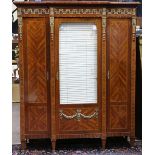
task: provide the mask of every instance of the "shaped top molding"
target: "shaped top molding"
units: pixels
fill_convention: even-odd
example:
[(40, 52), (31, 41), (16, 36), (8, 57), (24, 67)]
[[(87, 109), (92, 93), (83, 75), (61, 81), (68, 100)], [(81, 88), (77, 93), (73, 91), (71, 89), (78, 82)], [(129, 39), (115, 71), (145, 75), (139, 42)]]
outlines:
[(124, 2), (108, 1), (102, 1), (104, 0), (97, 1), (87, 0), (83, 1), (83, 0), (82, 1), (76, 0), (50, 0), (52, 1), (48, 0), (50, 1), (43, 1), (39, 2), (31, 1), (26, 1), (22, 2), (16, 1), (12, 2), (18, 7), (31, 6), (53, 6), (51, 7), (56, 6), (75, 6), (73, 7), (78, 6), (97, 6), (104, 7), (102, 6), (106, 7), (107, 6), (114, 7), (118, 6), (119, 7), (137, 7), (135, 6), (142, 4), (139, 2)]

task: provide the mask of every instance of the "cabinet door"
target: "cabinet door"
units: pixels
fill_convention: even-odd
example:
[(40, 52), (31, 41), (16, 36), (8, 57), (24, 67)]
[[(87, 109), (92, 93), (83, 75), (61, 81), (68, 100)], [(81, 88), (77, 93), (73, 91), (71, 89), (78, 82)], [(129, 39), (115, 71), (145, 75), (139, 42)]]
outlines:
[(56, 91), (57, 119), (57, 123), (58, 133), (69, 133), (67, 134), (75, 133), (79, 134), (83, 131), (88, 132), (100, 132), (101, 130), (101, 86), (100, 88), (101, 82), (101, 56), (100, 58), (101, 50), (101, 40), (100, 42), (101, 34), (101, 23), (99, 19), (69, 18), (61, 18), (55, 20), (55, 25), (58, 25), (55, 28), (55, 33), (56, 37), (55, 41), (56, 45), (56, 60), (57, 72)]
[(111, 131), (120, 132), (124, 132), (128, 131), (130, 122), (130, 57), (131, 43), (130, 45), (131, 40), (130, 36), (131, 32), (131, 23), (130, 19), (123, 19), (117, 18), (119, 19), (108, 19), (107, 33), (108, 41), (108, 64), (109, 64), (108, 68), (109, 72), (108, 91), (108, 118), (107, 116), (108, 131), (113, 132)]
[(48, 97), (49, 83), (47, 75), (49, 69), (48, 68), (48, 45), (48, 39), (47, 41), (48, 35), (48, 20), (45, 18), (26, 18), (26, 16), (23, 20), (23, 32), (24, 38), (23, 42), (24, 58), (24, 87), (25, 93), (24, 97), (25, 105), (25, 113), (26, 133), (29, 134), (41, 134), (45, 136), (46, 137), (48, 133), (49, 129), (49, 119), (48, 112), (49, 114), (48, 107), (49, 102)]

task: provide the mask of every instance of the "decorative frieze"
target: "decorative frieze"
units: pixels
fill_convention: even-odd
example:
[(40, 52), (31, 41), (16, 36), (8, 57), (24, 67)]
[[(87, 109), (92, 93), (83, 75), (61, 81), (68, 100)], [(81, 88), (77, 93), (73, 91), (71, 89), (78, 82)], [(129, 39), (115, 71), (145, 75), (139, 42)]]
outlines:
[(65, 15), (69, 14), (70, 15), (77, 14), (90, 15), (88, 14), (93, 15), (91, 14), (98, 15), (107, 15), (105, 14), (112, 15), (114, 14), (119, 15), (117, 14), (124, 15), (136, 15), (136, 9), (130, 8), (107, 8), (109, 9), (103, 8), (99, 8), (95, 9), (97, 8), (83, 9), (72, 9), (64, 8), (66, 9), (58, 8), (49, 8), (51, 9), (45, 8), (18, 8), (18, 16), (20, 16), (24, 14), (51, 14), (55, 15), (53, 14), (60, 15)]
[(110, 8), (108, 9), (107, 10), (107, 14), (110, 15), (136, 15), (136, 9), (128, 8)]
[[(50, 14), (50, 28), (52, 36), (53, 36), (54, 30), (54, 16), (57, 15), (98, 15), (102, 17), (102, 25), (103, 39), (105, 38), (106, 26), (106, 16), (109, 15), (131, 15), (133, 18), (136, 14), (136, 9), (130, 8), (92, 8), (88, 9), (84, 8), (85, 9), (76, 8), (78, 9), (66, 8), (64, 9), (60, 8), (56, 8), (50, 7), (52, 8), (18, 8), (18, 12), (19, 26), (19, 31), (20, 39), (22, 39), (22, 15), (31, 15), (36, 14), (40, 15), (44, 14), (45, 15)], [(133, 19), (131, 24), (135, 26), (136, 22), (136, 19)]]
[(100, 9), (65, 9), (55, 8), (54, 10), (54, 14), (60, 15), (64, 15), (68, 14), (72, 15), (73, 14), (84, 14), (82, 15), (89, 14), (94, 14), (98, 15), (102, 14), (102, 11), (104, 10)]
[(24, 14), (26, 15), (31, 14), (41, 14), (39, 15), (44, 14), (49, 14), (49, 9), (47, 8), (18, 8), (18, 13), (17, 11), (18, 15), (19, 16), (20, 16)]

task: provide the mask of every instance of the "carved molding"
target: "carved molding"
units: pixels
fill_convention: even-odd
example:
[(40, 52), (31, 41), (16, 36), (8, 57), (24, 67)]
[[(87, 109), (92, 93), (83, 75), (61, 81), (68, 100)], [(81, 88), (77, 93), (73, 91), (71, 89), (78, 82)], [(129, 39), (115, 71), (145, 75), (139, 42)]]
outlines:
[(52, 15), (50, 18), (50, 28), (51, 40), (53, 40), (54, 30), (54, 17)]
[(107, 9), (105, 8), (103, 8), (102, 12), (103, 10), (102, 15), (102, 40), (104, 41), (106, 38), (106, 22), (107, 18), (106, 20)]
[(81, 109), (77, 109), (75, 114), (71, 115), (67, 115), (63, 113), (63, 110), (60, 110), (59, 113), (60, 119), (64, 118), (67, 119), (77, 119), (79, 121), (82, 119), (80, 118), (89, 119), (94, 118), (98, 118), (98, 109), (96, 109), (94, 113), (89, 115), (86, 115), (81, 113)]
[(54, 15), (54, 8), (50, 8), (50, 15)]
[(44, 14), (49, 14), (49, 9), (47, 8), (18, 8), (18, 13), (17, 11), (18, 16), (20, 16), (24, 14), (26, 15), (29, 14), (41, 14), (39, 15)]
[(129, 8), (111, 8), (105, 9), (107, 8), (91, 9), (68, 9), (54, 8), (54, 14), (65, 14), (63, 15), (68, 14), (94, 14), (99, 15), (106, 16), (106, 14), (110, 15), (112, 14), (114, 14), (119, 15), (117, 14), (126, 15), (136, 15), (136, 9), (134, 8), (135, 9)]
[(102, 82), (103, 80), (102, 85), (102, 112), (104, 115), (102, 117), (102, 138), (105, 139), (106, 137), (106, 33), (107, 17), (107, 9), (105, 8), (103, 8), (102, 17), (102, 74), (103, 72), (102, 77)]
[(110, 15), (136, 15), (136, 9), (128, 8), (109, 8), (111, 9), (107, 9), (107, 14)]
[(19, 39), (22, 40), (22, 26), (23, 28), (22, 21), (22, 17), (18, 17), (18, 22), (19, 34)]
[(94, 14), (98, 15), (102, 14), (103, 10), (101, 9), (65, 9), (55, 8), (54, 10), (54, 14), (62, 15), (62, 14), (66, 15), (64, 14), (84, 14), (82, 15), (87, 14)]
[(136, 73), (136, 19), (134, 16), (132, 19), (132, 44), (131, 48), (132, 46), (131, 53), (131, 134), (130, 136), (134, 138), (135, 136), (135, 89)]
[(136, 18), (132, 18), (132, 26), (135, 27), (136, 27)]
[(106, 17), (102, 17), (102, 29), (103, 31), (101, 32), (105, 33), (106, 25)]
[(88, 14), (93, 15), (91, 14), (98, 15), (103, 15), (103, 16), (107, 14), (110, 15), (116, 14), (117, 16), (118, 14), (125, 15), (136, 15), (136, 9), (130, 8), (101, 8), (95, 9), (97, 8), (85, 9), (70, 9), (54, 8), (49, 8), (51, 9), (45, 8), (18, 8), (18, 16), (20, 16), (24, 14), (49, 14), (54, 15), (54, 14), (58, 15), (62, 15), (71, 14), (69, 15), (78, 14), (84, 14), (82, 15)]
[(102, 11), (102, 16), (106, 16), (106, 8), (103, 8)]
[(133, 11), (132, 15), (136, 16), (136, 8), (134, 8)]
[(54, 17), (50, 17), (50, 25), (51, 31), (49, 32), (53, 33), (54, 31)]
[(136, 18), (132, 18), (132, 38), (134, 42), (136, 39)]

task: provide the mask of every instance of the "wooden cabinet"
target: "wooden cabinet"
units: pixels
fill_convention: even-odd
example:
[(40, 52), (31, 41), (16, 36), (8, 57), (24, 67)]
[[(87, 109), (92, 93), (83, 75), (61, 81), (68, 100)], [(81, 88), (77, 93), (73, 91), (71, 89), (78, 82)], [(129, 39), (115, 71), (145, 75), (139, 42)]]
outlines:
[(123, 3), (118, 2), (90, 1), (51, 1), (47, 2), (15, 2), (18, 8), (19, 41), (20, 55), (20, 77), (21, 113), (20, 112), (21, 143), (24, 148), (27, 139), (38, 138), (50, 138), (53, 150), (55, 148), (57, 139), (76, 138), (101, 138), (103, 146), (105, 148), (106, 137), (113, 136), (129, 136), (132, 144), (135, 138), (135, 58), (136, 54), (135, 37), (136, 15), (136, 6), (140, 3), (134, 2), (129, 2)]

